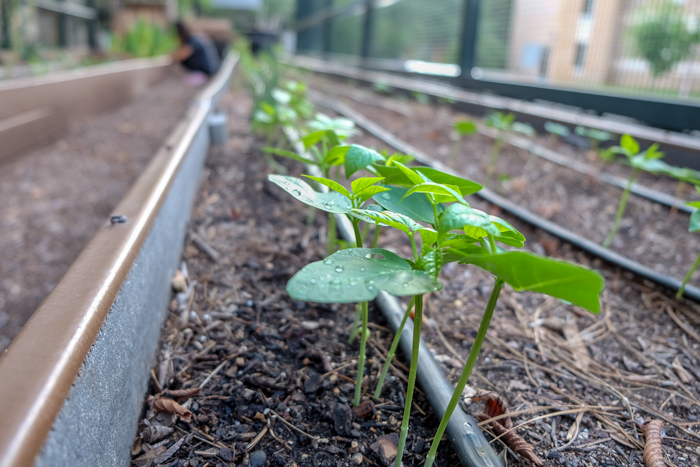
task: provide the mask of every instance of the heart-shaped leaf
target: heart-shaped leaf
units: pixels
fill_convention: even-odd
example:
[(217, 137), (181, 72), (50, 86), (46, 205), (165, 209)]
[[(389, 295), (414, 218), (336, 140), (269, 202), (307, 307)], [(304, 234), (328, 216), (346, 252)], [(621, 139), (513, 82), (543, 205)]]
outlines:
[(604, 281), (601, 275), (592, 270), (566, 262), (544, 257), (528, 252), (515, 251), (496, 254), (466, 256), (459, 262), (477, 265), (510, 284), (516, 291), (530, 291), (542, 293), (561, 299), (584, 308), (594, 313), (600, 312), (599, 296), (604, 286)]
[(621, 138), (620, 142), (620, 146), (624, 148), (632, 154), (636, 154), (639, 153), (640, 147), (638, 142), (631, 136), (625, 133)]
[[(439, 281), (435, 281), (424, 271), (413, 270), (410, 264), (395, 254), (379, 248), (352, 248), (337, 252), (324, 260), (309, 264), (291, 278), (287, 285), (287, 291), (293, 299), (325, 303), (350, 303), (374, 300), (380, 290), (399, 296), (417, 295), (439, 290), (443, 287)], [(380, 254), (383, 258), (371, 257)]]
[(356, 172), (367, 167), (368, 166), (377, 161), (383, 161), (385, 157), (373, 150), (360, 145), (351, 145), (345, 155), (345, 174), (347, 179)]
[(267, 176), (270, 181), (276, 184), (296, 198), (306, 204), (331, 213), (336, 213), (349, 214), (353, 207), (351, 201), (345, 196), (337, 192), (332, 192), (324, 193), (315, 191), (311, 186), (302, 180), (294, 177), (271, 174)]

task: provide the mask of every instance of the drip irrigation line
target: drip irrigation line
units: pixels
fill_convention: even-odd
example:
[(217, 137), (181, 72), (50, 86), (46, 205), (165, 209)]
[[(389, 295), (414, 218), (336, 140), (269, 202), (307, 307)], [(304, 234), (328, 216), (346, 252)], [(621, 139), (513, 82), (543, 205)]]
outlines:
[[(468, 467), (503, 467), (502, 462), (482, 433), (476, 420), (457, 406), (450, 419), (446, 432), (463, 466)], [(417, 379), (437, 417), (441, 418), (444, 414), (454, 390), (454, 386), (449, 382), (422, 337), (419, 346), (417, 366)], [(375, 301), (395, 332), (398, 329), (405, 311), (397, 299), (381, 290)], [(407, 319), (400, 340), (400, 344), (404, 355), (412, 356), (413, 321)], [(352, 225), (345, 215), (335, 214), (338, 231), (345, 241), (353, 242), (355, 238)], [(285, 126), (284, 132), (297, 153), (304, 157), (309, 158), (295, 130)], [(317, 166), (308, 164), (307, 169), (313, 176), (323, 176)], [(321, 184), (320, 188), (324, 193), (329, 189)]]
[[(681, 287), (682, 281), (658, 272), (618, 253), (612, 251), (586, 238), (537, 215), (517, 205), (487, 188), (483, 189), (473, 194), (530, 224), (574, 245), (610, 263), (651, 281), (675, 291)], [(311, 100), (340, 114), (353, 121), (371, 134), (403, 153), (412, 155), (419, 162), (435, 169), (457, 176), (462, 175), (458, 172), (433, 159), (408, 143), (400, 139), (363, 115), (348, 106), (328, 99), (316, 92), (309, 92), (308, 96)], [(700, 302), (700, 288), (688, 285), (684, 289), (684, 296), (696, 302)]]
[[(545, 147), (532, 142), (526, 139), (513, 135), (506, 135), (505, 141), (512, 146), (523, 149), (536, 156), (540, 157), (564, 167), (566, 167), (588, 176), (592, 176), (589, 165), (563, 155)], [(675, 197), (637, 183), (633, 183), (631, 193), (657, 203), (671, 207), (675, 207), (681, 211), (691, 213), (696, 209), (685, 205), (686, 200)], [(594, 177), (604, 182), (624, 190), (629, 182), (627, 179), (606, 173), (594, 176)], [(479, 133), (490, 138), (495, 138), (494, 132), (479, 127)]]

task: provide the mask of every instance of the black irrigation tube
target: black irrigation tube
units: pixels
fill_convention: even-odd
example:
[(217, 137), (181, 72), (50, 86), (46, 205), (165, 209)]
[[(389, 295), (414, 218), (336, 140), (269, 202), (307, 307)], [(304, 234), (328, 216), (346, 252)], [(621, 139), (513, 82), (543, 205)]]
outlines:
[[(503, 464), (481, 431), (476, 420), (458, 405), (451, 416), (447, 429), (447, 434), (463, 466), (468, 467), (503, 467)], [(424, 341), (421, 337), (417, 365), (417, 380), (439, 419), (443, 416), (455, 388), (447, 379)], [(398, 329), (405, 311), (397, 299), (381, 290), (375, 302), (394, 330)], [(406, 356), (412, 355), (413, 321), (407, 319), (400, 340), (401, 349)], [(345, 215), (336, 214), (336, 224), (341, 236), (345, 241), (354, 242), (354, 235), (352, 226)], [(303, 157), (309, 158), (294, 129), (285, 128), (285, 134), (297, 153)], [(317, 166), (307, 165), (307, 169), (315, 176), (322, 176)], [(321, 191), (327, 191), (327, 187), (320, 186)]]
[[(682, 282), (675, 278), (667, 276), (622, 255), (614, 252), (588, 239), (524, 209), (489, 189), (485, 188), (474, 194), (493, 204), (526, 222), (576, 246), (612, 264), (629, 271), (640, 277), (644, 278), (675, 291), (681, 287)], [(344, 104), (326, 99), (312, 93), (309, 97), (320, 105), (331, 109), (348, 118), (373, 135), (401, 152), (414, 156), (416, 160), (428, 166), (458, 176), (462, 175), (456, 171), (433, 159), (408, 143), (398, 138), (380, 126)], [(700, 288), (688, 285), (684, 288), (684, 294), (687, 298), (700, 303)]]
[[(512, 146), (523, 149), (536, 156), (586, 175), (591, 175), (587, 165), (550, 149), (532, 142), (526, 139), (513, 135), (507, 135), (505, 141)], [(681, 211), (692, 213), (695, 209), (685, 205), (686, 200), (675, 198), (675, 197), (634, 182), (631, 188), (631, 193), (654, 202), (671, 207), (675, 207)], [(615, 176), (607, 173), (603, 173), (595, 177), (604, 182), (624, 190), (627, 186), (629, 180), (624, 178)], [(479, 130), (480, 134), (488, 137), (495, 138), (492, 131), (487, 131), (481, 128)]]

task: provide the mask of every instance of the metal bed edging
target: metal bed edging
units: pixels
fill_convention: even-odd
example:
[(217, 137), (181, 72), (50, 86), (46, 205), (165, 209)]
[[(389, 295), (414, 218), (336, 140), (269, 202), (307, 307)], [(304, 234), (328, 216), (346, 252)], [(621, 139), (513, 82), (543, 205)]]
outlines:
[[(224, 91), (239, 57), (230, 53), (215, 78), (194, 98), (192, 105), (139, 178), (113, 212), (127, 217), (127, 222), (112, 224), (106, 221), (56, 287), (40, 306), (0, 359), (0, 409), (4, 415), (0, 428), (0, 467), (15, 467), (33, 465), (111, 465), (128, 463), (128, 448), (133, 438), (145, 386), (165, 309), (155, 310), (141, 303), (163, 292), (156, 302), (164, 305), (168, 302), (169, 277), (179, 257), (179, 249), (169, 242), (150, 252), (147, 247), (154, 246), (151, 235), (155, 227), (164, 230), (170, 241), (183, 241), (185, 228), (209, 140), (207, 121), (215, 101)], [(77, 419), (79, 427), (71, 423), (70, 414), (63, 414), (66, 408), (76, 409), (80, 395), (88, 399), (82, 402), (98, 419), (102, 408), (90, 406), (111, 403), (113, 412), (125, 419), (131, 414), (133, 420), (112, 420), (104, 426), (90, 426), (91, 420)], [(100, 366), (97, 378), (108, 377), (118, 369), (140, 385), (135, 391), (119, 380), (104, 394), (104, 381), (98, 381), (102, 386), (85, 388), (80, 385), (90, 377), (95, 365)], [(133, 339), (128, 333), (110, 344), (109, 330), (116, 325), (143, 327), (140, 320), (150, 320), (150, 333)], [(164, 266), (159, 255), (175, 251), (173, 267)], [(89, 442), (100, 429), (109, 435), (93, 447)], [(59, 443), (72, 439), (81, 446), (72, 450)], [(36, 457), (47, 447), (47, 440), (55, 440), (48, 455)], [(55, 424), (62, 421), (68, 433), (58, 433)], [(182, 188), (183, 182), (189, 194), (185, 196), (173, 187)], [(140, 292), (138, 298), (122, 293), (128, 290)], [(138, 365), (132, 363), (124, 356), (139, 357)], [(91, 448), (98, 461), (89, 461)], [(131, 394), (131, 400), (125, 400), (124, 392)], [(85, 414), (77, 409), (72, 414)], [(155, 284), (138, 281), (149, 280)]]

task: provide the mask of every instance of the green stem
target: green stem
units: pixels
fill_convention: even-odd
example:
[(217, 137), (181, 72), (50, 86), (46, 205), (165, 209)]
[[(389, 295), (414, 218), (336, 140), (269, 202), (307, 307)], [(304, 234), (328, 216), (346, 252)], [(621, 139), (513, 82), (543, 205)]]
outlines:
[(356, 312), (352, 327), (349, 335), (348, 344), (352, 344), (354, 341), (359, 331), (358, 325), (360, 321), (361, 317), (361, 308), (359, 302), (356, 306)]
[(501, 147), (503, 143), (503, 136), (502, 132), (500, 132), (494, 143), (490, 157), (489, 162), (487, 169), (487, 181), (495, 170), (496, 166), (499, 156)]
[(676, 295), (676, 298), (679, 299), (682, 297), (685, 287), (690, 280), (692, 275), (700, 264), (700, 253), (686, 275), (683, 282)]
[(410, 312), (413, 307), (415, 300), (412, 296), (409, 304), (405, 312), (399, 327), (397, 329), (393, 340), (385, 361), (376, 387), (374, 395), (375, 398), (379, 399), (382, 391), (384, 381), (396, 351), (404, 327), (408, 317), (410, 316)]
[(431, 467), (434, 462), (438, 446), (453, 413), (461, 398), (464, 389), (475, 364), (486, 335), (500, 292), (504, 284), (503, 280), (497, 278), (479, 328), (474, 344), (471, 349), (465, 366), (445, 412), (443, 416), (427, 457), (424, 467)]
[(420, 343), (423, 305), (423, 295), (415, 295), (415, 312), (412, 349), (411, 361), (403, 417), (395, 462), (394, 467), (401, 467), (405, 445), (408, 434), (410, 414), (411, 410), (417, 370), (417, 363)]
[(409, 236), (412, 248), (414, 259), (414, 261), (417, 261), (418, 257), (418, 253), (416, 244), (415, 239), (415, 232), (409, 235)]
[(602, 244), (603, 247), (607, 248), (612, 242), (619, 228), (620, 223), (622, 219), (631, 190), (632, 187), (640, 169), (635, 167), (629, 179), (626, 187), (621, 199), (615, 219), (611, 231)]
[(488, 234), (488, 238), (489, 244), (491, 251), (492, 254), (497, 254), (497, 247), (494, 236), (490, 234)]
[(362, 324), (360, 350), (358, 358), (357, 378), (354, 395), (354, 405), (357, 406), (360, 404), (360, 400), (362, 393), (362, 382), (364, 374), (365, 357), (365, 353), (367, 337), (368, 313), (368, 302), (362, 302), (360, 303), (362, 314)]
[(362, 233), (363, 245), (368, 236), (369, 236), (370, 224), (365, 224), (365, 228), (363, 229)]
[[(368, 317), (368, 302), (360, 302), (362, 323), (360, 350), (358, 358), (357, 378), (354, 396), (354, 404), (355, 406), (359, 405), (362, 392), (362, 380), (364, 375), (365, 353), (367, 337)], [(359, 228), (359, 221), (353, 218), (352, 221), (357, 248), (363, 248), (362, 237)]]
[(336, 243), (337, 235), (336, 224), (336, 220), (335, 215), (331, 213), (329, 216), (329, 222), (327, 235), (326, 256), (329, 256), (335, 252)]
[(451, 168), (453, 166), (458, 154), (459, 153), (461, 148), (462, 138), (459, 138), (458, 140), (454, 142), (451, 151), (448, 164)]
[(316, 208), (312, 207), (314, 206), (309, 206), (306, 222), (306, 224), (310, 226), (313, 225), (315, 218)]
[(378, 247), (378, 243), (381, 231), (381, 226), (379, 225), (375, 225), (375, 227), (373, 239), (372, 244), (372, 248), (376, 248)]

